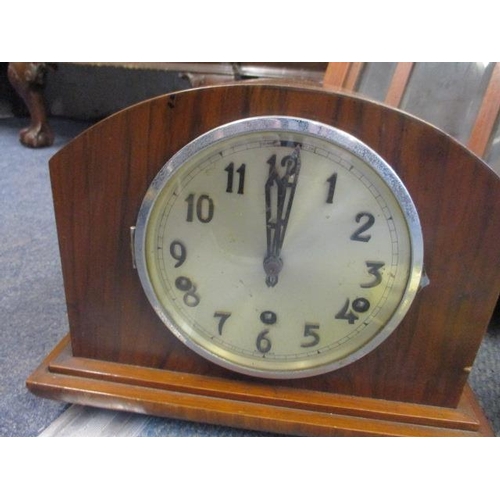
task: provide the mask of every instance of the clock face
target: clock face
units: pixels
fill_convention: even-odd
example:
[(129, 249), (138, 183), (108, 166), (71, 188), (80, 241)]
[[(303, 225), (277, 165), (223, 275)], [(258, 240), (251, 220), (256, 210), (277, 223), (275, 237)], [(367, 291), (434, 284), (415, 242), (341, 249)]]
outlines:
[(135, 256), (141, 283), (156, 312), (171, 332), (197, 353), (222, 366), (249, 375), (272, 378), (297, 378), (324, 373), (352, 363), (378, 346), (393, 331), (405, 315), (417, 291), (422, 273), (423, 248), (420, 224), (410, 196), (392, 169), (373, 151), (352, 136), (324, 124), (301, 118), (266, 116), (232, 122), (204, 134), (180, 150), (158, 173), (144, 199), (135, 230)]

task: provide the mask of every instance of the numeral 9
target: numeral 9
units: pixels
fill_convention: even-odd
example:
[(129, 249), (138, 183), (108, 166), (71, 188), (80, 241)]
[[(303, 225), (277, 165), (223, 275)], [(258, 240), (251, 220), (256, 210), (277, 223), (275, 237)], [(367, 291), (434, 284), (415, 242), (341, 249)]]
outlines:
[(183, 243), (175, 239), (170, 246), (170, 254), (177, 262), (174, 267), (177, 268), (181, 266), (185, 262), (187, 255), (187, 251)]

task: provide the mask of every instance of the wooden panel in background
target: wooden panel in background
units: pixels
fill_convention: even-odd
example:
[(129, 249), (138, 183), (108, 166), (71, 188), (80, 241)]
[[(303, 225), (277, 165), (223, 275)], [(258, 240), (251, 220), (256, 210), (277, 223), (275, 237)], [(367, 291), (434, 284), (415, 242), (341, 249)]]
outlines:
[(497, 118), (500, 110), (500, 63), (496, 62), (492, 75), (471, 133), (468, 146), (473, 152), (480, 156), (484, 156), (488, 144)]

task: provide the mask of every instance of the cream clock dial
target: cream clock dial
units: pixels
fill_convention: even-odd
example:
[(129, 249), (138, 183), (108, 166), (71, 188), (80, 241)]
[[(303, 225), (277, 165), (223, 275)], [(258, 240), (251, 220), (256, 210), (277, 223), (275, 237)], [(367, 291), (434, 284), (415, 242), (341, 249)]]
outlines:
[(378, 346), (392, 333), (408, 310), (421, 282), (423, 255), (422, 234), (416, 209), (405, 187), (390, 166), (366, 145), (343, 131), (307, 119), (279, 116), (262, 116), (229, 123), (200, 136), (173, 156), (159, 172), (146, 194), (137, 221), (135, 233), (135, 257), (140, 279), (149, 301), (168, 329), (195, 352), (222, 366), (247, 375), (272, 378), (296, 378), (322, 374), (354, 362)]

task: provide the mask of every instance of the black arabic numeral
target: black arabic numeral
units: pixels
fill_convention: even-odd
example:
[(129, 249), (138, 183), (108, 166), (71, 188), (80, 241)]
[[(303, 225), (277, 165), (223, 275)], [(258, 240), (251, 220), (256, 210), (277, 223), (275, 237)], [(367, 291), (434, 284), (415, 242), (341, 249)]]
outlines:
[(334, 173), (325, 181), (329, 183), (328, 193), (327, 196), (326, 203), (332, 204), (333, 203), (333, 199), (336, 187), (337, 179), (337, 173)]
[(214, 314), (214, 318), (219, 318), (218, 331), (219, 335), (222, 335), (223, 328), (225, 323), (227, 320), (231, 315), (231, 313), (219, 312), (215, 312)]
[(272, 345), (271, 341), (267, 336), (269, 332), (269, 330), (263, 330), (258, 336), (256, 342), (256, 346), (259, 352), (263, 353), (264, 354), (268, 353), (271, 349)]
[(184, 276), (179, 276), (175, 281), (175, 285), (178, 290), (185, 292), (183, 299), (186, 306), (191, 307), (196, 307), (200, 302), (200, 298), (197, 294), (196, 286), (192, 282), (190, 279)]
[(181, 266), (185, 262), (187, 254), (187, 251), (185, 246), (182, 242), (178, 240), (174, 240), (170, 246), (170, 255), (177, 261), (174, 267), (177, 268)]
[(295, 175), (297, 168), (297, 157), (296, 157), (292, 155), (288, 155), (284, 157), (283, 157), (280, 165), (286, 169), (286, 175), (289, 177)]
[(191, 193), (185, 200), (187, 202), (188, 206), (187, 212), (187, 216), (186, 218), (187, 222), (192, 222), (193, 220), (194, 203), (194, 199), (195, 195)]
[[(234, 171), (234, 163), (232, 162), (224, 169), (227, 173), (227, 178), (226, 193), (233, 193)], [(245, 174), (246, 166), (247, 165), (243, 163), (236, 171), (238, 174), (238, 189), (237, 194), (244, 194)]]
[(353, 300), (351, 306), (349, 298), (347, 299), (344, 305), (341, 309), (335, 316), (336, 319), (348, 320), (349, 324), (353, 324), (360, 318), (355, 313), (361, 314), (368, 311), (370, 307), (370, 302), (365, 298), (360, 297)]
[(368, 242), (371, 238), (371, 235), (362, 234), (372, 227), (375, 222), (375, 217), (371, 213), (367, 212), (361, 212), (356, 215), (355, 220), (358, 223), (362, 221), (362, 219), (368, 219), (351, 235), (350, 239), (354, 241)]
[[(271, 340), (266, 336), (269, 334), (269, 330), (267, 329), (261, 332), (257, 337), (256, 342), (256, 346), (259, 352), (265, 354), (271, 350), (272, 346)], [(277, 315), (272, 311), (266, 310), (261, 313), (260, 318), (261, 322), (267, 325), (274, 325), (277, 321)]]
[[(295, 175), (297, 167), (297, 158), (292, 155), (285, 155), (281, 160), (280, 165), (285, 168), (285, 172), (288, 177)], [(270, 171), (274, 171), (276, 178), (280, 178), (277, 168), (276, 170), (277, 155), (273, 154), (266, 162), (270, 167)]]
[(224, 169), (227, 173), (227, 181), (226, 192), (228, 193), (232, 193), (233, 191), (233, 187), (234, 167), (234, 163), (232, 162)]
[(338, 319), (347, 320), (350, 324), (354, 324), (356, 320), (360, 318), (351, 311), (349, 311), (350, 302), (348, 298), (340, 311), (335, 315), (335, 318)]
[(318, 324), (306, 323), (304, 330), (304, 337), (311, 339), (307, 342), (301, 343), (301, 347), (306, 348), (312, 347), (317, 345), (320, 341), (320, 335), (315, 331), (313, 331), (318, 329), (320, 325)]
[(375, 277), (370, 283), (360, 284), (361, 288), (371, 288), (379, 285), (382, 281), (382, 275), (380, 270), (385, 266), (385, 262), (371, 261), (366, 261), (365, 263), (368, 269), (368, 273)]
[[(207, 223), (211, 221), (213, 217), (214, 213), (214, 203), (212, 199), (208, 195), (204, 194), (204, 195), (199, 196), (196, 202), (196, 216), (199, 221), (203, 223)], [(193, 222), (194, 218), (195, 204), (195, 194), (191, 193), (185, 200), (188, 204), (186, 221), (189, 222)]]
[(267, 163), (270, 167), (270, 169), (275, 169), (276, 163), (276, 154), (273, 154), (267, 161)]

